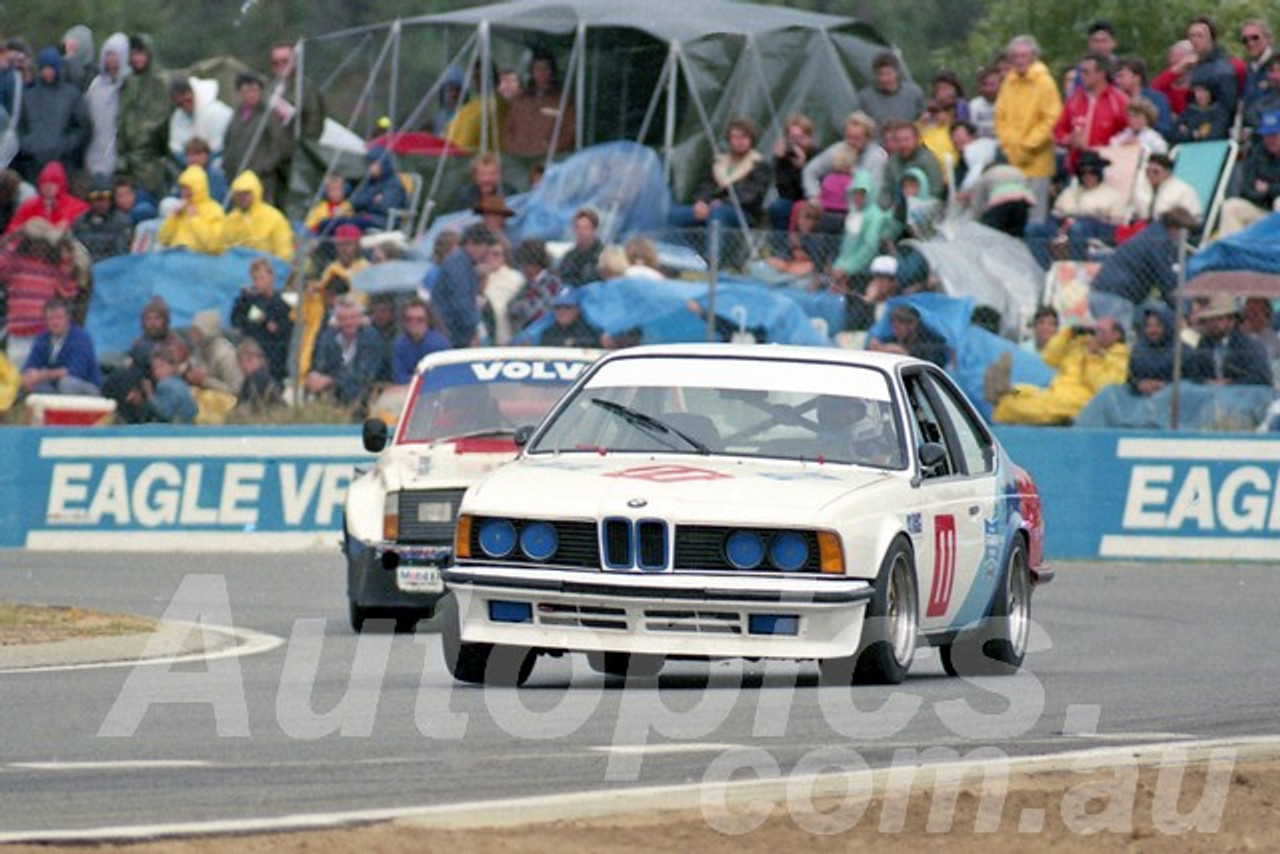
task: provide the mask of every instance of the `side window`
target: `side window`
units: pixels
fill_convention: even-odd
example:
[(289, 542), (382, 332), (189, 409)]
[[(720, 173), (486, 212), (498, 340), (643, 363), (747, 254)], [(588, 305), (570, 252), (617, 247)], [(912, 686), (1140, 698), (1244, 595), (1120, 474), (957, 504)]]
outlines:
[(938, 443), (948, 450), (947, 458), (942, 465), (926, 476), (939, 477), (953, 474), (957, 471), (955, 449), (950, 447), (940, 418), (929, 395), (925, 392), (922, 374), (909, 374), (904, 377), (904, 383), (918, 445), (925, 443)]
[(965, 472), (974, 475), (992, 472), (994, 466), (994, 449), (989, 434), (976, 420), (969, 407), (956, 397), (956, 393), (950, 386), (931, 377), (925, 377), (924, 382), (928, 383), (934, 393), (933, 397), (939, 401), (943, 412), (952, 429)]

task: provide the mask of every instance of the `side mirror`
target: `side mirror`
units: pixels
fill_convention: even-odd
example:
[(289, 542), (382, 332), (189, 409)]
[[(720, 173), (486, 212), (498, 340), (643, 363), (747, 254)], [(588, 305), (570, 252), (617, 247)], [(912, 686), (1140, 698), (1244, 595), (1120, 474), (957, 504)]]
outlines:
[(942, 444), (935, 442), (928, 442), (921, 445), (918, 450), (918, 455), (922, 471), (925, 476), (934, 476), (944, 473), (947, 459), (947, 450)]
[(530, 425), (524, 425), (517, 428), (513, 435), (513, 442), (519, 448), (523, 448), (530, 440), (536, 428)]
[(388, 443), (388, 428), (385, 422), (376, 418), (371, 418), (364, 421), (362, 433), (363, 448), (372, 453), (377, 453), (383, 450)]

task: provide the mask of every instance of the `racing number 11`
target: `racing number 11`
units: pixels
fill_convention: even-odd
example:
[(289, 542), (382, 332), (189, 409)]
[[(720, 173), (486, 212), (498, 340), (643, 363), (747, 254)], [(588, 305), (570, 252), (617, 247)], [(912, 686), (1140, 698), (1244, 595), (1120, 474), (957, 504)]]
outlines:
[(955, 518), (951, 515), (937, 515), (935, 519), (935, 542), (933, 579), (926, 613), (926, 617), (939, 617), (946, 613), (953, 589), (956, 559), (956, 537)]

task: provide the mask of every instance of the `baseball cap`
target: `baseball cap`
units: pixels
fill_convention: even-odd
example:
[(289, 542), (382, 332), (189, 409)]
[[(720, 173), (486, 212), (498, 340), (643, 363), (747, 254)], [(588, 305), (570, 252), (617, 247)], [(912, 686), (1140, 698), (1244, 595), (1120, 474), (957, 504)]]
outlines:
[(579, 306), (579, 301), (578, 295), (575, 289), (570, 286), (559, 291), (553, 299), (551, 304), (552, 308)]
[(874, 258), (869, 267), (869, 273), (873, 276), (879, 275), (888, 276), (897, 276), (898, 262), (895, 257), (888, 255), (881, 255)]

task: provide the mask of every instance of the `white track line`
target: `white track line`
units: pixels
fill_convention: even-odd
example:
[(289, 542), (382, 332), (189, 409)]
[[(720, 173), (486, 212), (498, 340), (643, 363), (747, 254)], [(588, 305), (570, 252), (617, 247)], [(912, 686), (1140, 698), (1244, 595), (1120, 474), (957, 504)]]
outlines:
[[(703, 783), (640, 787), (428, 806), (290, 815), (272, 818), (107, 827), (58, 831), (41, 830), (0, 832), (0, 844), (27, 842), (66, 842), (140, 840), (170, 837), (293, 831), (399, 820), (416, 827), (457, 829), (522, 825), (660, 810), (690, 810), (702, 801)], [(1231, 751), (1236, 759), (1280, 757), (1280, 735), (1239, 738), (1181, 741), (1155, 745), (1150, 743), (1066, 751), (1058, 754), (933, 764), (921, 770), (957, 778), (1004, 769), (1011, 773), (1079, 770), (1081, 766), (1105, 769), (1110, 764), (1152, 764), (1171, 760), (1166, 751), (1174, 748), (1182, 752), (1177, 761), (1193, 762), (1211, 759), (1216, 751)], [(788, 788), (807, 783), (814, 796), (830, 792), (840, 797), (851, 791), (870, 791), (882, 794), (891, 789), (890, 767), (841, 774), (799, 775), (766, 780), (748, 780), (718, 784), (725, 802), (771, 800), (784, 803)]]
[(169, 621), (170, 625), (186, 626), (190, 629), (200, 630), (229, 637), (233, 640), (231, 646), (210, 652), (200, 651), (171, 656), (78, 664), (36, 666), (38, 667), (0, 669), (0, 675), (52, 672), (161, 665), (248, 656), (267, 652), (285, 643), (284, 638), (248, 629), (199, 623), (187, 623), (180, 621)]

